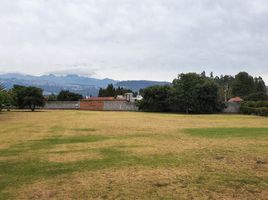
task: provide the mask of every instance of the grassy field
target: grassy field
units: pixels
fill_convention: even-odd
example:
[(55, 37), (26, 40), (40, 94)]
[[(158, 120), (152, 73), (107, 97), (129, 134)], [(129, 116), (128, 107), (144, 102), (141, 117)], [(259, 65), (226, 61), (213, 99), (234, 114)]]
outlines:
[(118, 112), (57, 111), (24, 112), (0, 113), (0, 199), (267, 199), (268, 195), (268, 118), (253, 116), (231, 115), (182, 115), (170, 114)]

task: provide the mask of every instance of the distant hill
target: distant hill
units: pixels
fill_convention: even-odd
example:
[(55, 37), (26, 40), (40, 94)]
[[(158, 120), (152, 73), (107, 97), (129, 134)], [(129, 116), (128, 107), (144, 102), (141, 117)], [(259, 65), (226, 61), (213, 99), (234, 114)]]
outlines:
[(27, 86), (34, 86), (42, 88), (44, 90), (44, 94), (47, 95), (52, 93), (56, 94), (63, 90), (67, 90), (81, 94), (85, 96), (90, 96), (88, 95), (97, 96), (100, 87), (105, 87), (109, 84), (113, 84), (118, 87), (124, 87), (135, 91), (139, 91), (139, 89), (154, 85), (160, 85), (169, 84), (168, 82), (146, 81), (140, 80), (142, 81), (119, 81), (111, 79), (105, 78), (107, 79), (100, 79), (80, 76), (75, 74), (72, 74), (64, 76), (57, 76), (52, 74), (48, 75), (37, 76), (27, 75), (16, 73), (9, 73), (5, 74), (0, 74), (0, 80), (4, 85), (8, 89), (12, 88), (15, 84)]

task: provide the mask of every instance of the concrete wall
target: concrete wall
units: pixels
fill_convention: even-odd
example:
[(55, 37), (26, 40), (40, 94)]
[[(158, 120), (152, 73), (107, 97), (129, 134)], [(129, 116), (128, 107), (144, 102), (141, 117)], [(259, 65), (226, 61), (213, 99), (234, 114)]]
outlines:
[(47, 101), (45, 104), (44, 109), (79, 109), (79, 101)]
[(104, 101), (104, 105), (103, 110), (110, 111), (137, 111), (138, 109), (138, 107), (134, 104), (136, 103), (125, 101)]
[(78, 109), (83, 110), (102, 111), (137, 111), (138, 107), (134, 104), (136, 103), (125, 101), (120, 100), (106, 101), (87, 101), (83, 100), (81, 101), (47, 101), (45, 104), (44, 109)]
[(80, 109), (83, 110), (103, 111), (137, 111), (138, 109), (138, 107), (134, 104), (136, 103), (125, 101), (120, 100), (104, 101), (97, 101), (99, 100), (93, 101), (88, 100), (83, 100), (81, 101), (80, 102)]
[(239, 113), (240, 111), (240, 103), (234, 102), (227, 102), (226, 105), (226, 107), (223, 112), (228, 113)]

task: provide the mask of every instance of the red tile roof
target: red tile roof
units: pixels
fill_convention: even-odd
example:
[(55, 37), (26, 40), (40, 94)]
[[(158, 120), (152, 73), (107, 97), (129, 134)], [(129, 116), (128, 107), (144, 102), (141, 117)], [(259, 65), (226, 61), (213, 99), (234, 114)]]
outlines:
[(243, 100), (243, 99), (239, 97), (235, 97), (230, 99), (229, 98), (228, 102), (242, 102)]

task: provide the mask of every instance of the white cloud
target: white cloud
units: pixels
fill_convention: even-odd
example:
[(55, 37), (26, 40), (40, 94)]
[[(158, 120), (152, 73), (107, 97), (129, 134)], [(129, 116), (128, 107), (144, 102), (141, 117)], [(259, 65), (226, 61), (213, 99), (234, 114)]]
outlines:
[(81, 66), (72, 63), (88, 63), (82, 67), (81, 73), (101, 77), (109, 77), (117, 79), (149, 79), (170, 80), (175, 77), (177, 73), (191, 71), (213, 71), (217, 74), (234, 74), (242, 70), (257, 75), (264, 76), (267, 83), (268, 53), (268, 0), (262, 0), (157, 0), (26, 0), (0, 0), (0, 71), (15, 71), (38, 74), (54, 71), (73, 71), (73, 69), (81, 70)]

